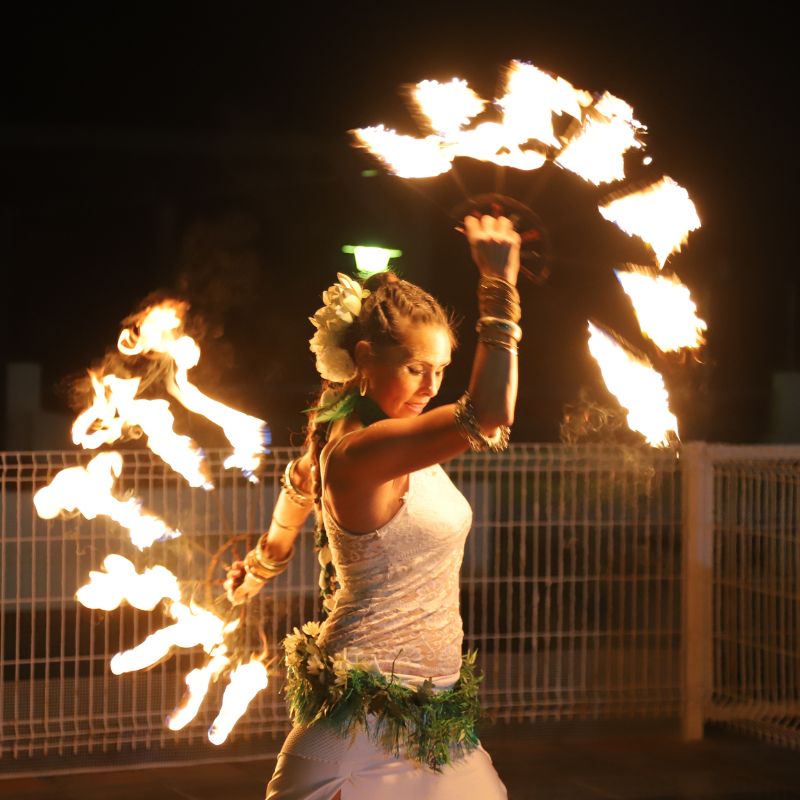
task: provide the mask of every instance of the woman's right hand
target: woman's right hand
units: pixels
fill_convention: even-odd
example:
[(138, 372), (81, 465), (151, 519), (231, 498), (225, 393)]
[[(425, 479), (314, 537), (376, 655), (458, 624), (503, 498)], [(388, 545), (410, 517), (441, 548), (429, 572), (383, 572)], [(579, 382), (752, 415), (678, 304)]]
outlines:
[(232, 605), (238, 605), (247, 601), (258, 594), (265, 583), (246, 572), (243, 561), (239, 560), (234, 562), (228, 571), (226, 579), (223, 585), (228, 599)]
[(520, 264), (519, 258), (520, 242), (520, 235), (515, 231), (509, 218), (485, 215), (479, 218), (472, 216), (467, 216), (464, 221), (464, 230), (469, 243), (472, 257), (482, 276), (500, 277), (516, 286)]

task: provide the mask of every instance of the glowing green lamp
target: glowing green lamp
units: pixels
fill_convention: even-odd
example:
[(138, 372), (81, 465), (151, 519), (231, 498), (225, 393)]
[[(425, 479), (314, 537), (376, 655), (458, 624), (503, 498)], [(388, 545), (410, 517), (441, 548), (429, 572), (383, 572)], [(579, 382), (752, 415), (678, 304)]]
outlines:
[(388, 269), (390, 259), (402, 256), (402, 250), (390, 249), (375, 246), (351, 245), (344, 245), (341, 252), (354, 255), (357, 270), (361, 273), (368, 274), (384, 271)]

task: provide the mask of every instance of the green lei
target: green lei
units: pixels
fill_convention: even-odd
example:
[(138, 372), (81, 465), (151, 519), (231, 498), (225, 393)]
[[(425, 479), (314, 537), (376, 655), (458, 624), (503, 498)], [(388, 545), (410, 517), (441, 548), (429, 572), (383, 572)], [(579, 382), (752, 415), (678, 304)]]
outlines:
[(324, 720), (341, 734), (348, 734), (356, 727), (362, 728), (374, 742), (396, 756), (405, 755), (437, 771), (457, 757), (478, 745), (477, 727), (481, 719), (478, 689), (480, 679), (475, 670), (476, 652), (468, 653), (463, 660), (459, 679), (452, 689), (436, 691), (430, 678), (416, 688), (410, 688), (376, 670), (347, 661), (345, 653), (328, 654), (316, 641), (321, 627), (315, 622), (310, 622), (284, 639), (288, 680), (284, 689), (293, 723), (308, 725)]

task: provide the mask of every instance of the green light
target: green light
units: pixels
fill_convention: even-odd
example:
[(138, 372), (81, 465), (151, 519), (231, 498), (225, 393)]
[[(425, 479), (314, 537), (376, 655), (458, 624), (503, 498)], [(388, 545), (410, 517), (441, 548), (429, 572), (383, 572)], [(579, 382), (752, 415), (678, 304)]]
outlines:
[(374, 246), (346, 245), (342, 247), (342, 252), (354, 255), (357, 270), (362, 273), (371, 274), (387, 270), (390, 259), (402, 256), (402, 250), (390, 249)]
[(368, 178), (377, 177), (379, 173), (377, 169), (366, 169), (361, 171), (361, 177)]

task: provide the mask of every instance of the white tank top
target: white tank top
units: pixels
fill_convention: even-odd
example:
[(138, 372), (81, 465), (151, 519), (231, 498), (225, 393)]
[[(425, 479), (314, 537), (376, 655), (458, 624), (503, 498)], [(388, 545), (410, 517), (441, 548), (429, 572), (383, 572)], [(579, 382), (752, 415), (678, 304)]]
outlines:
[(334, 596), (334, 608), (322, 627), (320, 642), (330, 654), (345, 650), (350, 663), (360, 662), (411, 683), (431, 677), (437, 686), (451, 685), (459, 676), (463, 630), (459, 609), (459, 574), (466, 539), (473, 518), (469, 503), (438, 464), (410, 474), (408, 491), (399, 510), (389, 522), (371, 533), (353, 534), (342, 528), (326, 507), (323, 464), (323, 516), (340, 588)]

